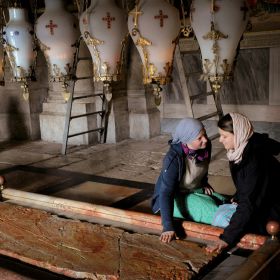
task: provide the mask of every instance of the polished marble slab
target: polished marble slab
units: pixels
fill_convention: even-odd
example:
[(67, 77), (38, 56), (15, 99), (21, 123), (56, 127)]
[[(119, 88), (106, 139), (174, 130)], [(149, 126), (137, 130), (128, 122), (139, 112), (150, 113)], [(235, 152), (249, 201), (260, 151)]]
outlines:
[(123, 199), (136, 193), (140, 191), (139, 189), (117, 185), (113, 185), (95, 182), (87, 181), (86, 182), (72, 186), (62, 190), (56, 191), (54, 190), (51, 195), (57, 197), (80, 201), (101, 205), (107, 205), (107, 206), (111, 205), (115, 202)]

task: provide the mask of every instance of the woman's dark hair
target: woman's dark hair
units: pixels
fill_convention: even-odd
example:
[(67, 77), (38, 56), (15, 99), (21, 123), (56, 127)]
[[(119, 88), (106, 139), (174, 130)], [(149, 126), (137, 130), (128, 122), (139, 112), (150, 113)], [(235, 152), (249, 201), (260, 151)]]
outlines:
[(233, 130), (233, 122), (231, 117), (230, 114), (227, 114), (221, 118), (218, 122), (218, 124), (217, 124), (219, 128), (225, 131), (232, 133), (234, 133)]

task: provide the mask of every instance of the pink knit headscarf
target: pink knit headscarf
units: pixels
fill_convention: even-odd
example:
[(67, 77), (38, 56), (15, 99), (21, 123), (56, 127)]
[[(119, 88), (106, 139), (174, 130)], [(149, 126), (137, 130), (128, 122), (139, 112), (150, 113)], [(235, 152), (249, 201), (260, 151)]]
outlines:
[(251, 123), (247, 117), (241, 114), (237, 113), (230, 113), (230, 115), (233, 121), (233, 122), (234, 144), (235, 148), (227, 151), (227, 156), (230, 161), (235, 161), (233, 162), (238, 163), (242, 160), (242, 156), (244, 149), (246, 146), (250, 137), (252, 136), (253, 132), (253, 127)]

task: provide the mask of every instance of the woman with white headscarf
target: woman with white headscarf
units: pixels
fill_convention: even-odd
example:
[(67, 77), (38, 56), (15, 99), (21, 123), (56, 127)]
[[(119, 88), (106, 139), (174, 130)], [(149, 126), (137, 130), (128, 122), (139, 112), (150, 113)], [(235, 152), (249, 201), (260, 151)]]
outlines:
[(247, 232), (251, 232), (261, 234), (266, 234), (266, 225), (268, 221), (273, 220), (280, 223), (280, 189), (279, 185), (280, 179), (280, 163), (274, 156), (279, 154), (280, 150), (280, 143), (272, 139), (268, 138), (268, 135), (254, 132), (251, 122), (245, 116), (238, 113), (231, 113), (224, 116), (218, 123), (220, 137), (220, 141), (226, 149), (232, 178), (236, 188), (236, 192), (231, 201), (237, 206), (235, 211), (230, 219), (229, 225), (225, 228), (223, 234), (221, 234), (219, 242), (215, 245), (209, 246), (205, 249), (209, 252), (219, 251), (224, 248), (234, 245)]
[[(184, 218), (189, 218), (196, 221), (211, 224), (214, 213), (218, 207), (214, 200), (210, 196), (214, 193), (212, 188), (208, 183), (208, 169), (211, 156), (211, 143), (208, 139), (202, 123), (196, 119), (190, 118), (185, 118), (179, 122), (173, 135), (173, 139), (169, 141), (170, 147), (163, 161), (163, 166), (159, 177), (155, 186), (155, 190), (152, 200), (152, 209), (154, 213), (160, 212), (163, 228), (160, 240), (167, 243), (175, 238), (175, 229), (173, 217)], [(199, 207), (201, 200), (203, 200), (203, 206)], [(197, 190), (197, 194), (193, 193)]]

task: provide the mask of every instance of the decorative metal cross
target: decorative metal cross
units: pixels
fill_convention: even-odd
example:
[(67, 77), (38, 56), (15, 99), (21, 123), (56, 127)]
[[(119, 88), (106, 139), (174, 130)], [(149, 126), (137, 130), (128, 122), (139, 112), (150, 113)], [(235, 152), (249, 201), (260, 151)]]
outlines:
[(249, 9), (248, 8), (246, 5), (245, 1), (244, 0), (243, 5), (244, 6), (240, 7), (240, 11), (243, 11), (243, 20), (246, 20), (246, 15)]
[(51, 19), (49, 24), (44, 27), (49, 28), (50, 28), (50, 34), (53, 35), (54, 35), (54, 28), (57, 28), (58, 27), (56, 23), (55, 25)]
[(134, 10), (128, 13), (131, 15), (133, 15), (133, 21), (134, 27), (137, 27), (138, 23), (138, 17), (144, 13), (139, 10), (138, 9), (138, 5), (136, 5)]
[(167, 16), (169, 15), (164, 15), (162, 10), (159, 10), (159, 15), (154, 16), (155, 19), (160, 19), (160, 27), (163, 27), (163, 20), (169, 17)]
[(110, 12), (105, 13), (107, 14), (107, 16), (102, 18), (103, 21), (107, 21), (107, 28), (110, 29), (111, 27), (111, 21), (115, 21), (115, 17), (111, 17), (110, 14)]

